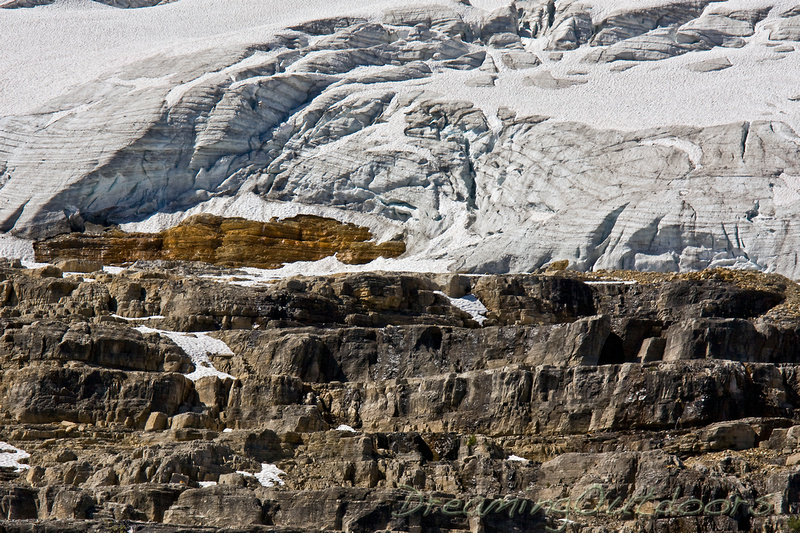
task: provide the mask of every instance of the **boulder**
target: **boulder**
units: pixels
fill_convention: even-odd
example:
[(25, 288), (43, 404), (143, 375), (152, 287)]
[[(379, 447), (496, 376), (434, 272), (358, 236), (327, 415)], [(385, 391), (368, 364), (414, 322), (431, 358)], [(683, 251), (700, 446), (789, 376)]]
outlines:
[(168, 417), (165, 413), (156, 411), (150, 414), (145, 425), (145, 431), (159, 431), (163, 430), (167, 428)]
[(704, 429), (702, 437), (704, 444), (704, 450), (710, 451), (731, 450), (746, 450), (754, 447), (756, 443), (756, 433), (749, 424), (741, 422), (732, 421), (714, 424)]
[(164, 514), (164, 523), (188, 526), (242, 527), (263, 524), (261, 503), (250, 491), (233, 487), (229, 485), (220, 485), (203, 489), (189, 489), (182, 493), (177, 500)]

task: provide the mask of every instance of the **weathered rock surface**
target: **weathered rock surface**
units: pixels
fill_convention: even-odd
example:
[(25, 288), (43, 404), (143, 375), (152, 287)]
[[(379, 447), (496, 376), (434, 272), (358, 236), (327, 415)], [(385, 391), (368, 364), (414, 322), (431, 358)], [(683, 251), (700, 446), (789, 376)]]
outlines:
[(526, 83), (545, 89), (561, 89), (586, 83), (588, 80), (580, 79), (555, 78), (549, 71), (542, 71), (533, 76), (526, 78)]
[(75, 233), (38, 242), (34, 246), (37, 261), (50, 263), (69, 258), (61, 268), (69, 271), (76, 267), (83, 271), (91, 264), (119, 265), (142, 260), (146, 261), (163, 260), (196, 261), (229, 266), (245, 266), (265, 268), (277, 268), (288, 262), (318, 260), (335, 254), (342, 263), (357, 264), (367, 263), (378, 257), (396, 257), (405, 251), (405, 244), (400, 240), (377, 244), (369, 241), (372, 236), (367, 229), (325, 218), (303, 215), (280, 221), (260, 223), (238, 218), (225, 218), (208, 215), (196, 215), (159, 234), (130, 234), (120, 231), (110, 231), (97, 235)]
[(720, 58), (718, 59), (714, 59), (702, 61), (688, 65), (689, 69), (696, 72), (709, 72), (723, 70), (732, 66), (731, 62), (726, 58)]
[[(291, 279), (237, 287), (236, 272), (198, 264), (138, 263), (120, 273), (65, 274), (53, 267), (30, 271), (8, 261), (0, 269), (4, 289), (0, 322), (0, 488), (4, 531), (26, 531), (35, 526), (46, 531), (104, 531), (115, 528), (155, 531), (433, 531), (536, 531), (557, 528), (567, 514), (576, 527), (599, 532), (626, 531), (785, 531), (798, 506), (796, 468), (800, 451), (800, 381), (798, 352), (800, 287), (781, 276), (718, 270), (683, 276), (621, 273), (587, 276), (554, 267), (546, 273), (497, 276), (352, 274)], [(198, 359), (201, 328), (230, 349), (206, 349), (206, 363)], [(485, 309), (483, 322), (458, 307), (464, 298), (479, 298)], [(215, 371), (197, 377), (202, 366)]]

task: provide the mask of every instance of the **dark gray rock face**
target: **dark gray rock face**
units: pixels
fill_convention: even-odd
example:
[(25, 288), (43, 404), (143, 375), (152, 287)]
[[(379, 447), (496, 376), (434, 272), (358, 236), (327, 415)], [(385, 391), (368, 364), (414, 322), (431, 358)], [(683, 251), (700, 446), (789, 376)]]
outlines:
[[(780, 276), (720, 271), (674, 277), (620, 273), (639, 282), (585, 276), (569, 271), (497, 276), (353, 274), (289, 279), (247, 288), (202, 276), (236, 277), (213, 266), (139, 264), (121, 273), (63, 274), (53, 267), (32, 271), (10, 263), (0, 266), (6, 297), (0, 310), (0, 441), (0, 527), (9, 531), (105, 531), (113, 527), (152, 531), (435, 531), (526, 531), (558, 528), (567, 513), (578, 526), (601, 532), (669, 527), (678, 532), (783, 531), (798, 508), (795, 466), (800, 460), (797, 285)], [(479, 299), (486, 309), (481, 320), (456, 307), (465, 296)]]

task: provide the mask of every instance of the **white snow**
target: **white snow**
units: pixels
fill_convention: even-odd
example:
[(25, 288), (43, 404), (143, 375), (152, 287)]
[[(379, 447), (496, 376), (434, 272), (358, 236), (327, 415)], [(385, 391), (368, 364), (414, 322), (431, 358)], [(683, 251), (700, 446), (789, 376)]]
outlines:
[(223, 433), (228, 433), (233, 432), (233, 429), (229, 428), (225, 428), (223, 431)]
[(234, 355), (230, 348), (222, 341), (211, 337), (205, 332), (189, 333), (168, 331), (155, 329), (144, 326), (134, 328), (143, 333), (157, 333), (172, 340), (187, 353), (195, 366), (195, 371), (185, 376), (189, 379), (195, 381), (203, 377), (216, 376), (222, 379), (228, 378), (237, 379), (231, 375), (217, 370), (210, 361), (208, 354)]
[(311, 262), (297, 262), (286, 265), (278, 269), (262, 269), (246, 267), (234, 276), (222, 276), (208, 275), (202, 276), (215, 281), (250, 287), (269, 284), (276, 280), (296, 276), (322, 276), (340, 273), (365, 272), (393, 272), (444, 273), (449, 272), (449, 261), (432, 260), (419, 258), (403, 258), (393, 259), (379, 258), (369, 263), (361, 265), (353, 265), (342, 263), (333, 256)]
[(284, 481), (278, 476), (286, 474), (274, 464), (262, 463), (262, 470), (258, 473), (253, 474), (245, 471), (237, 471), (237, 473), (247, 477), (255, 477), (263, 487), (273, 487), (276, 483), (280, 485), (284, 485)]
[[(99, 7), (96, 2), (58, 0), (52, 5), (33, 8), (0, 10), (0, 23), (4, 36), (0, 62), (0, 94), (0, 115), (31, 112), (74, 86), (107, 75), (109, 80), (125, 65), (151, 56), (198, 52), (217, 47), (263, 43), (287, 26), (309, 19), (335, 15), (356, 14), (377, 20), (384, 10), (405, 5), (446, 4), (470, 20), (479, 18), (481, 11), (446, 0), (383, 1), (368, 4), (358, 0), (309, 0), (277, 3), (260, 0), (183, 0), (154, 8), (122, 9)], [(638, 66), (623, 72), (612, 72), (609, 65), (581, 64), (586, 48), (566, 52), (562, 61), (550, 62), (542, 39), (527, 39), (528, 50), (542, 54), (546, 67), (557, 78), (576, 68), (586, 71), (589, 83), (560, 90), (550, 90), (527, 86), (521, 82), (531, 71), (502, 71), (495, 88), (467, 88), (463, 82), (475, 73), (450, 70), (436, 73), (429, 81), (415, 81), (406, 88), (413, 91), (420, 86), (446, 94), (450, 98), (469, 98), (486, 110), (512, 103), (519, 114), (542, 114), (562, 120), (574, 120), (601, 127), (613, 127), (627, 130), (676, 124), (708, 125), (760, 119), (780, 119), (800, 129), (797, 106), (786, 102), (796, 91), (795, 79), (785, 73), (800, 71), (800, 53), (781, 56), (763, 45), (764, 32), (757, 32), (742, 49), (719, 48)], [(596, 22), (617, 11), (664, 5), (669, 0), (590, 0)], [(736, 7), (775, 6), (769, 18), (797, 4), (789, 0), (730, 0), (713, 4), (713, 11)], [(688, 62), (726, 56), (734, 66), (719, 72), (699, 73), (685, 69)], [(118, 80), (136, 89), (168, 82), (163, 77)], [(480, 0), (472, 3), (479, 9), (490, 10), (510, 4), (510, 0)], [(187, 84), (177, 86), (168, 100), (174, 103)], [(650, 90), (655, 83), (659, 91)]]
[[(592, 5), (592, 12), (593, 22), (597, 23), (607, 18), (613, 13), (653, 8), (669, 3), (669, 0), (592, 0), (583, 2)], [(710, 7), (714, 12), (718, 12), (721, 5), (731, 10), (756, 9), (766, 7), (775, 6), (778, 12), (782, 12), (796, 6), (796, 0), (728, 0), (726, 1), (720, 1), (720, 5), (716, 5), (712, 4)]]
[(482, 325), (486, 318), (485, 314), (489, 311), (480, 300), (475, 296), (471, 294), (468, 294), (460, 298), (452, 298), (440, 291), (436, 291), (436, 293), (446, 297), (452, 305), (470, 314), (475, 321)]
[[(101, 77), (107, 72), (148, 57), (179, 52), (197, 53), (221, 45), (247, 45), (267, 42), (276, 32), (294, 24), (313, 19), (354, 14), (377, 19), (383, 11), (401, 4), (392, 0), (368, 3), (361, 0), (306, 0), (287, 2), (256, 0), (182, 0), (153, 8), (123, 9), (112, 8), (87, 0), (57, 0), (54, 4), (27, 9), (0, 9), (0, 26), (3, 30), (3, 46), (0, 52), (0, 95), (0, 115), (30, 112), (76, 85)], [(485, 9), (509, 4), (506, 0), (482, 0), (477, 4)], [(424, 0), (425, 4), (452, 4), (447, 0)]]
[(356, 430), (350, 426), (349, 425), (341, 424), (335, 429), (338, 431), (356, 432)]
[(203, 488), (214, 486), (218, 485), (217, 484), (217, 482), (211, 481), (202, 481), (197, 483)]
[(23, 265), (29, 268), (35, 268), (39, 266), (44, 266), (44, 264), (35, 262), (34, 256), (33, 241), (19, 238), (6, 234), (0, 234), (0, 257), (17, 259), (21, 259)]
[(7, 468), (14, 468), (16, 473), (30, 468), (29, 465), (20, 463), (21, 460), (29, 458), (30, 454), (7, 443), (0, 441), (0, 467)]
[[(696, 52), (655, 62), (642, 62), (623, 72), (611, 71), (613, 64), (581, 63), (587, 52), (585, 48), (566, 52), (560, 62), (545, 61), (541, 68), (548, 69), (555, 78), (569, 77), (566, 72), (577, 69), (586, 71), (588, 83), (557, 90), (545, 89), (525, 84), (524, 80), (536, 70), (500, 71), (494, 88), (468, 88), (464, 82), (475, 74), (469, 71), (449, 71), (437, 74), (426, 83), (425, 88), (446, 95), (450, 99), (471, 101), (484, 110), (495, 110), (501, 106), (510, 106), (520, 115), (545, 115), (561, 121), (573, 121), (604, 129), (636, 130), (674, 125), (707, 126), (733, 123), (745, 120), (773, 120), (787, 122), (796, 130), (800, 129), (800, 118), (797, 113), (800, 104), (787, 101), (797, 93), (796, 83), (784, 73), (800, 70), (800, 54), (780, 54), (756, 41), (758, 35), (750, 38), (753, 42), (740, 49), (718, 48), (703, 52)], [(689, 71), (688, 63), (727, 56), (733, 66), (724, 70), (707, 73)], [(543, 43), (538, 42), (530, 48), (542, 47)], [(544, 60), (548, 52), (539, 52)]]
[(625, 285), (633, 285), (638, 282), (634, 280), (598, 280), (596, 281), (584, 281), (585, 284), (590, 285), (616, 285), (620, 284)]
[(45, 127), (47, 127), (61, 119), (67, 116), (81, 113), (99, 104), (103, 100), (99, 100), (88, 104), (84, 104), (79, 106), (72, 109), (62, 111), (54, 113), (52, 117), (48, 122)]
[(519, 456), (515, 455), (511, 455), (505, 460), (513, 462), (523, 462), (527, 464), (528, 460)]
[(160, 315), (156, 315), (143, 317), (133, 318), (121, 316), (116, 314), (110, 315), (115, 318), (121, 319), (127, 321), (139, 321), (143, 320), (162, 319), (167, 318)]

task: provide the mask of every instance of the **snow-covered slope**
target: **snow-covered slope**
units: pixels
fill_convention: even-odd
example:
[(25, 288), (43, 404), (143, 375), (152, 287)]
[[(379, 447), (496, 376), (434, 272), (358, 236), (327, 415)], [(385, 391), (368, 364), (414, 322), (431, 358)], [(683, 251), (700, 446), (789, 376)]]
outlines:
[(118, 9), (87, 0), (0, 11), (0, 27), (9, 28), (11, 45), (0, 52), (0, 70), (12, 73), (0, 82), (0, 230), (36, 239), (83, 226), (83, 221), (126, 224), (126, 229), (158, 230), (198, 211), (259, 219), (309, 212), (369, 226), (383, 239), (404, 231), (410, 259), (438, 260), (455, 270), (527, 271), (555, 259), (568, 259), (578, 268), (696, 269), (720, 264), (774, 270), (800, 277), (796, 253), (800, 239), (800, 83), (800, 3), (774, 0), (522, 1), (487, 1), (365, 4), (354, 0), (297, 3), (248, 0), (185, 0), (141, 9)]

